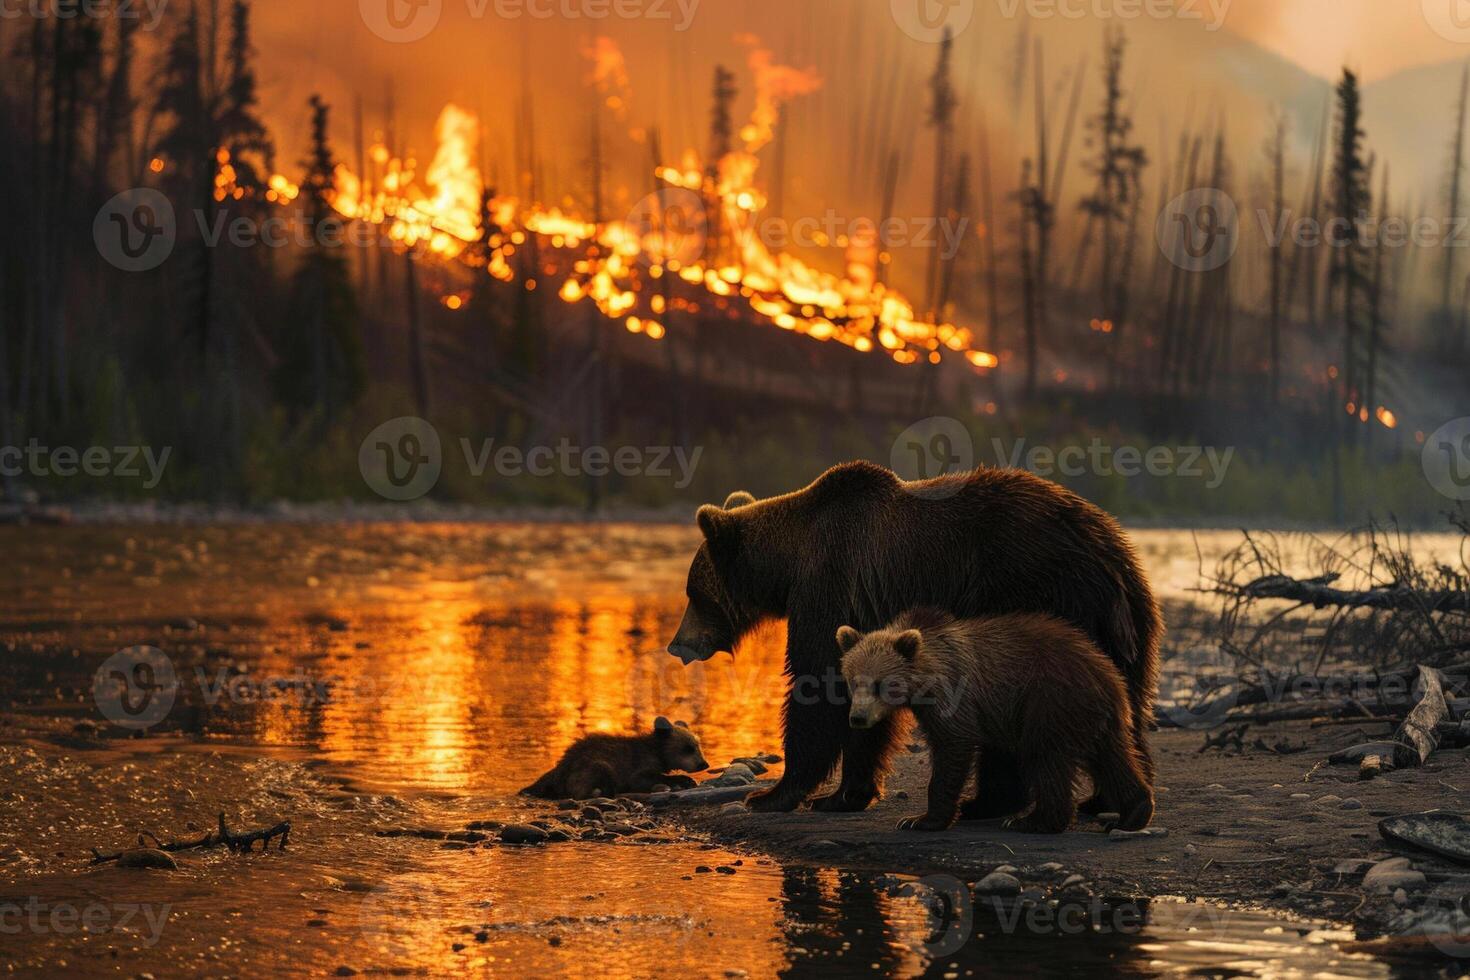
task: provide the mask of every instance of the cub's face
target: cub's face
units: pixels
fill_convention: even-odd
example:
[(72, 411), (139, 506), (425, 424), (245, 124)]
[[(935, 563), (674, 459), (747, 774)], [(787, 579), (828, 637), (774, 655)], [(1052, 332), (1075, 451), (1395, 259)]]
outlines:
[(700, 741), (684, 722), (671, 723), (661, 716), (656, 722), (654, 731), (659, 749), (660, 758), (667, 771), (679, 770), (691, 773), (701, 772), (708, 768), (708, 763), (703, 756)]
[(884, 630), (864, 635), (845, 625), (837, 632), (837, 642), (843, 653), (841, 665), (850, 700), (849, 723), (853, 729), (868, 729), (879, 725), (895, 711), (907, 705), (915, 658), (921, 642), (921, 635), (916, 631), (901, 632)]

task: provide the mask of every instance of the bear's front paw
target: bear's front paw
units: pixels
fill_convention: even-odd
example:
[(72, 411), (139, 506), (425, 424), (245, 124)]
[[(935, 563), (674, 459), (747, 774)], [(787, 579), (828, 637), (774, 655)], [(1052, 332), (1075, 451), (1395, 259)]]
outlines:
[(952, 825), (952, 821), (932, 816), (927, 813), (919, 816), (901, 819), (897, 825), (897, 830), (910, 831), (934, 832), (946, 830)]
[(674, 790), (689, 789), (697, 786), (698, 782), (689, 776), (681, 774), (670, 774), (665, 776), (660, 777), (660, 781)]
[(792, 812), (802, 803), (802, 797), (784, 788), (778, 783), (775, 787), (752, 793), (746, 797), (745, 802), (750, 810), (756, 812)]

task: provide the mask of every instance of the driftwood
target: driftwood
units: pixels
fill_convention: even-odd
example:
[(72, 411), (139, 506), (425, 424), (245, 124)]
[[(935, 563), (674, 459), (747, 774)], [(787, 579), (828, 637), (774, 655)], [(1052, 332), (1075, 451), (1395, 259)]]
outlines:
[[(224, 814), (220, 813), (217, 833), (207, 833), (195, 840), (163, 843), (153, 834), (146, 832), (139, 835), (139, 847), (151, 847), (162, 852), (173, 853), (189, 850), (223, 847), (236, 854), (250, 853), (255, 842), (261, 842), (261, 852), (266, 851), (273, 839), (279, 839), (279, 850), (285, 851), (291, 829), (290, 821), (284, 821), (266, 829), (239, 834), (231, 833), (227, 827)], [(94, 847), (92, 865), (118, 861), (125, 852), (106, 854)]]
[(1314, 578), (1298, 579), (1283, 575), (1266, 575), (1238, 587), (1224, 586), (1220, 590), (1240, 597), (1288, 600), (1311, 605), (1316, 608), (1337, 607), (1377, 609), (1423, 613), (1470, 612), (1470, 592), (1455, 590), (1427, 591), (1401, 587), (1383, 587), (1357, 591), (1337, 589), (1332, 586), (1339, 576), (1334, 572)]
[(1441, 676), (1435, 668), (1421, 666), (1419, 675), (1423, 693), (1419, 702), (1409, 713), (1396, 732), (1394, 740), (1397, 744), (1393, 760), (1396, 767), (1420, 767), (1440, 744), (1440, 737), (1437, 726), (1448, 719), (1449, 709), (1444, 696)]
[(1365, 754), (1359, 762), (1358, 779), (1362, 781), (1371, 780), (1385, 771), (1384, 756), (1380, 754)]

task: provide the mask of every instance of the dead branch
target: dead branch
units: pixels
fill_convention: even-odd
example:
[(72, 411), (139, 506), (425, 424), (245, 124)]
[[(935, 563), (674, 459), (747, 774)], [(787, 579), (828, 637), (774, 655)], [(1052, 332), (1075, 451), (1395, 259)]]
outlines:
[[(284, 851), (287, 847), (291, 826), (290, 821), (283, 821), (270, 828), (239, 834), (231, 833), (227, 827), (224, 814), (220, 812), (217, 832), (207, 833), (195, 840), (163, 843), (151, 832), (140, 832), (138, 842), (140, 847), (149, 847), (169, 853), (225, 846), (231, 853), (240, 854), (251, 853), (254, 843), (261, 842), (261, 852), (268, 849), (272, 840), (279, 838), (279, 850)], [(117, 861), (123, 852), (104, 854), (94, 846), (92, 865)]]
[(1394, 752), (1394, 766), (1399, 767), (1420, 767), (1441, 742), (1437, 726), (1448, 719), (1449, 708), (1444, 696), (1441, 676), (1434, 668), (1421, 666), (1419, 672), (1423, 693), (1419, 702), (1410, 712), (1396, 732), (1394, 740), (1399, 743)]
[(1377, 609), (1402, 612), (1427, 613), (1470, 613), (1470, 591), (1442, 589), (1428, 592), (1400, 586), (1371, 588), (1364, 590), (1343, 590), (1331, 586), (1339, 577), (1335, 572), (1308, 579), (1297, 579), (1277, 574), (1263, 576), (1241, 586), (1221, 584), (1216, 591), (1241, 598), (1286, 600), (1310, 605), (1318, 609), (1331, 607)]

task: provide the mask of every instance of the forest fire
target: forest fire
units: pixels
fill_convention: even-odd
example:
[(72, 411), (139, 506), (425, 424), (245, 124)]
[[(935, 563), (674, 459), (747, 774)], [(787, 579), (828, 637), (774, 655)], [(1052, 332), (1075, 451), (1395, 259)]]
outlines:
[[(790, 254), (772, 251), (756, 231), (767, 199), (756, 184), (757, 152), (775, 137), (781, 105), (822, 86), (819, 74), (778, 64), (753, 36), (745, 35), (757, 96), (750, 120), (739, 130), (740, 145), (704, 169), (691, 152), (682, 167), (662, 165), (653, 171), (660, 187), (623, 220), (593, 221), (504, 194), (487, 199), (477, 160), (479, 124), (477, 116), (452, 103), (443, 109), (435, 129), (437, 146), (432, 162), (421, 175), (414, 159), (400, 159), (379, 143), (370, 150), (371, 174), (360, 175), (339, 164), (332, 205), (343, 216), (380, 226), (395, 245), (483, 268), (496, 279), (551, 287), (567, 304), (590, 300), (604, 316), (656, 341), (667, 334), (662, 318), (672, 310), (740, 317), (740, 307), (779, 328), (820, 341), (835, 341), (863, 353), (882, 350), (899, 363), (940, 362), (947, 353), (961, 356), (974, 370), (996, 367), (996, 355), (975, 348), (972, 331), (949, 322), (928, 322), (902, 294), (878, 280), (873, 267), (878, 259), (848, 261), (843, 276), (824, 272)], [(585, 53), (595, 64), (589, 81), (606, 95), (606, 107), (621, 118), (627, 106), (627, 80), (616, 45), (602, 38)], [(539, 268), (524, 273), (512, 257), (535, 235)], [(300, 189), (279, 174), (270, 181), (272, 201), (293, 201)]]

